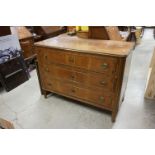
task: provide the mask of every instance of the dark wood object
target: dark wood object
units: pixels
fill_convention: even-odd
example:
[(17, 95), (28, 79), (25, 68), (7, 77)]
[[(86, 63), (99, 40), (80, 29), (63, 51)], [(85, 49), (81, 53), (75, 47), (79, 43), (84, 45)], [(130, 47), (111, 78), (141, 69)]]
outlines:
[(28, 80), (29, 76), (29, 75), (26, 68), (25, 63), (22, 57), (18, 57), (13, 59), (12, 59), (2, 64), (0, 64), (0, 80), (3, 86), (6, 90), (7, 91), (9, 91), (15, 88), (21, 84)]
[(109, 37), (107, 32), (104, 26), (89, 26), (89, 34), (88, 35), (90, 39), (96, 39), (109, 40)]
[(52, 92), (74, 99), (102, 109), (105, 109), (112, 112), (112, 121), (115, 121), (116, 115), (119, 107), (119, 103), (122, 102), (127, 82), (127, 74), (129, 70), (131, 54), (131, 50), (133, 49), (134, 45), (133, 43), (124, 42), (120, 41), (97, 40), (87, 39), (81, 39), (77, 37), (70, 37), (66, 35), (61, 35), (57, 37), (39, 42), (35, 44), (36, 48), (38, 62), (39, 78), (41, 89), (46, 98), (47, 92)]
[(128, 28), (130, 27), (126, 26), (118, 26), (118, 29), (121, 31), (128, 31)]
[(9, 26), (0, 26), (0, 36), (3, 36), (11, 34), (11, 31)]
[(134, 42), (136, 42), (136, 38), (135, 31), (131, 31), (130, 35), (128, 36), (127, 41)]
[[(29, 76), (28, 71), (27, 73), (27, 68), (26, 68), (24, 60), (22, 55), (19, 57), (17, 57), (10, 60), (2, 64), (0, 64), (0, 81), (2, 85), (6, 90), (7, 91), (9, 91), (15, 88), (21, 84), (28, 80)], [(11, 34), (11, 30), (10, 27), (1, 27), (0, 29), (1, 34), (6, 35), (7, 35)], [(15, 30), (14, 33), (15, 35)]]
[[(9, 26), (0, 26), (0, 36), (3, 36), (11, 34), (11, 31)], [(0, 87), (2, 87), (2, 84), (0, 82)]]
[(33, 28), (33, 33), (37, 34), (36, 35), (34, 39), (37, 41), (40, 41), (48, 38), (57, 36), (58, 35), (66, 32), (67, 31), (67, 27), (55, 26), (33, 26), (32, 30)]

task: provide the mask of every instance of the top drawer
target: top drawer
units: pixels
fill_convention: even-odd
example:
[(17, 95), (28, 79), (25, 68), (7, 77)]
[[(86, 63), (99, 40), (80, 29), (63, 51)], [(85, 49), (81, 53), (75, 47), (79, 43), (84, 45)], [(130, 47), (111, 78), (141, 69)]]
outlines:
[(74, 52), (68, 52), (63, 50), (43, 48), (38, 52), (40, 58), (38, 59), (40, 60), (42, 64), (49, 64), (53, 63), (67, 65), (80, 68), (83, 69), (89, 70), (91, 71), (103, 73), (106, 72), (106, 74), (110, 74), (115, 72), (117, 63), (117, 58), (112, 57), (108, 56), (99, 55), (95, 55), (83, 53)]

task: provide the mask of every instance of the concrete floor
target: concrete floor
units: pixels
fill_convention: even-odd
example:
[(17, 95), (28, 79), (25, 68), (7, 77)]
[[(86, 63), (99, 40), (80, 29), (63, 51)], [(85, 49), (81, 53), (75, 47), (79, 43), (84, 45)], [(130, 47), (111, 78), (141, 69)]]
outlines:
[(9, 120), (13, 122), (16, 128), (72, 128), (76, 129), (81, 128), (138, 128), (155, 128), (155, 102), (149, 101), (144, 101), (144, 95), (146, 82), (150, 61), (153, 53), (153, 49), (155, 45), (155, 41), (153, 38), (153, 31), (154, 30), (150, 29), (145, 30), (143, 39), (140, 45), (137, 46), (133, 54), (130, 73), (129, 78), (125, 99), (121, 106), (115, 123), (111, 123), (111, 115), (102, 111), (79, 104), (77, 104), (78, 102), (66, 99), (57, 95), (50, 96), (46, 99), (40, 95), (40, 92), (37, 78), (36, 71), (32, 71), (30, 80), (26, 82), (10, 92), (7, 93), (1, 90), (0, 95), (0, 117)]

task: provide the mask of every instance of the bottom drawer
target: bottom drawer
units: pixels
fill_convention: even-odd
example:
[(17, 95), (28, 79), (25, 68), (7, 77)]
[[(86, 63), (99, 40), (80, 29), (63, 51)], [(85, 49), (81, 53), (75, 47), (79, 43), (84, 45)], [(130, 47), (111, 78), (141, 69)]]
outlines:
[(94, 104), (99, 104), (99, 105), (104, 107), (105, 106), (111, 109), (112, 107), (112, 94), (111, 97), (108, 93), (108, 96), (106, 93), (99, 91), (101, 90), (97, 91), (98, 90), (94, 91), (89, 89), (83, 88), (79, 86), (75, 86), (71, 83), (64, 82), (57, 80), (51, 79), (50, 81), (46, 81), (45, 84), (45, 89), (46, 89), (50, 91), (55, 91), (61, 93), (65, 95), (65, 94), (69, 96), (70, 96), (84, 100), (91, 102)]

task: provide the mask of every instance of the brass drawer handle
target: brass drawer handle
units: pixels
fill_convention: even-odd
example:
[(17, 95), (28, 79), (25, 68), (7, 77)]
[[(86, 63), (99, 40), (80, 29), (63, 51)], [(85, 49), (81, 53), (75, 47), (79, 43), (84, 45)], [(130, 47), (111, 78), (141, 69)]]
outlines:
[(102, 65), (101, 63), (101, 67), (104, 69), (107, 69), (108, 68), (108, 64), (107, 63), (103, 63)]
[(28, 41), (23, 41), (19, 42), (23, 45), (28, 44), (30, 44), (30, 43), (29, 39)]
[(45, 55), (44, 58), (47, 59), (47, 55)]
[(74, 93), (75, 93), (75, 89), (72, 89), (71, 92)]
[(101, 81), (100, 83), (101, 85), (105, 85), (107, 83), (105, 81)]
[(50, 86), (52, 86), (52, 84), (50, 83), (47, 84)]
[(99, 99), (100, 102), (104, 102), (105, 100), (105, 98), (101, 96)]

